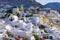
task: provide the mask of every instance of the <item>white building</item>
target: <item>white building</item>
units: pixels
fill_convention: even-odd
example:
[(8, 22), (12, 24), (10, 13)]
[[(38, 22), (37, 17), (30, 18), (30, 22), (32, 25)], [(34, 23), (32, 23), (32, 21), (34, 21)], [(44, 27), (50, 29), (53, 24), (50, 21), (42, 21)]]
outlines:
[(18, 17), (15, 15), (11, 14), (8, 19), (10, 21), (14, 21), (12, 22), (17, 21), (18, 21)]
[(14, 30), (10, 32), (15, 36), (18, 36), (26, 38), (28, 38), (28, 40), (35, 40), (35, 39), (32, 35), (31, 33), (19, 30)]

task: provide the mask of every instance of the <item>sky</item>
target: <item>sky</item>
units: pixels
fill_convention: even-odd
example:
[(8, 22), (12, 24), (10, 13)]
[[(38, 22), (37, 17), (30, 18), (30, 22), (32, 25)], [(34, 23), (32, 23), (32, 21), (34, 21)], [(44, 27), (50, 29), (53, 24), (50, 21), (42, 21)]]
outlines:
[(60, 0), (35, 0), (38, 2), (44, 5), (50, 2), (59, 2), (60, 4)]

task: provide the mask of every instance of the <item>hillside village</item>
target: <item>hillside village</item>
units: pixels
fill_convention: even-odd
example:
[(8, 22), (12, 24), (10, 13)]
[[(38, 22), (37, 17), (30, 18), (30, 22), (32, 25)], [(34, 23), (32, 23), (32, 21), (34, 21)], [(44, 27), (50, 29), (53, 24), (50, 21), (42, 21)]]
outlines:
[(34, 6), (31, 6), (27, 9), (24, 8), (24, 5), (17, 6), (13, 6), (8, 5), (4, 6), (6, 7), (0, 8), (1, 9), (0, 12), (0, 40), (60, 40), (60, 15), (58, 11), (50, 8), (42, 8)]
[(46, 8), (40, 9), (42, 8), (36, 7), (36, 8), (32, 6), (27, 10), (24, 10), (24, 8), (22, 4), (21, 7), (15, 6), (12, 7), (5, 11), (1, 11), (0, 16), (0, 40), (45, 40), (49, 39), (54, 40), (59, 40), (60, 39), (59, 36), (60, 35), (59, 30), (59, 23), (60, 15), (58, 11), (57, 13), (57, 11), (50, 8)]

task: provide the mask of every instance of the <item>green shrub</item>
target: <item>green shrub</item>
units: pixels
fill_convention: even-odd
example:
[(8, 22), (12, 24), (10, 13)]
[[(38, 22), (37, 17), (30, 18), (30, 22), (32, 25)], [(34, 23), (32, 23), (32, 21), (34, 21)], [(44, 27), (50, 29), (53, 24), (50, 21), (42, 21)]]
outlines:
[(45, 29), (44, 25), (40, 25), (39, 28), (41, 29)]
[(13, 35), (12, 34), (8, 34), (9, 37), (13, 37)]
[(32, 17), (34, 15), (32, 14), (28, 15), (25, 16), (27, 17)]
[(48, 31), (44, 29), (44, 32), (47, 33), (48, 33)]
[(28, 38), (23, 38), (23, 40), (28, 40)]
[(0, 18), (4, 18), (3, 19), (7, 17), (3, 16)]
[(18, 12), (17, 16), (20, 17), (20, 14)]
[(12, 13), (12, 9), (10, 9), (5, 12), (7, 13)]
[(2, 39), (3, 40), (7, 40), (4, 36)]
[(35, 34), (34, 35), (35, 40), (40, 40), (39, 36)]

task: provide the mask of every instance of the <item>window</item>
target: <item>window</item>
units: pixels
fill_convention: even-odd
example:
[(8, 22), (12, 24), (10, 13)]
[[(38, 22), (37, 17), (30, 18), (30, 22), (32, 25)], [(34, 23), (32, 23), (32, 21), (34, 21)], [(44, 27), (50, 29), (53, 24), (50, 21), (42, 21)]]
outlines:
[(19, 27), (17, 26), (19, 25), (15, 25), (15, 28)]
[(0, 32), (1, 35), (3, 32)]
[(12, 18), (8, 20), (12, 21), (15, 20), (11, 17)]

